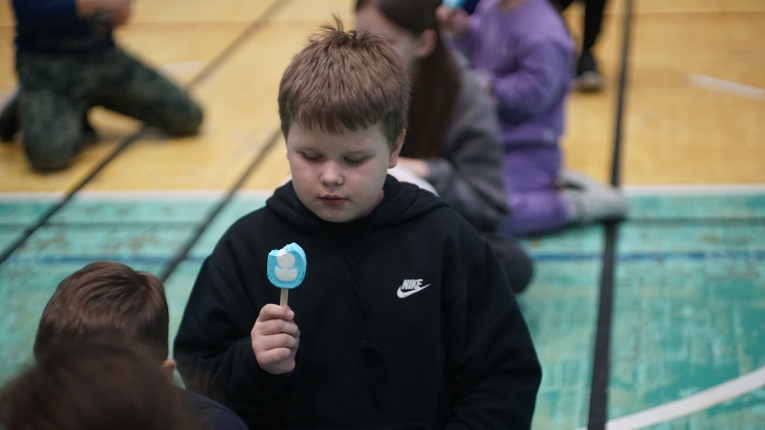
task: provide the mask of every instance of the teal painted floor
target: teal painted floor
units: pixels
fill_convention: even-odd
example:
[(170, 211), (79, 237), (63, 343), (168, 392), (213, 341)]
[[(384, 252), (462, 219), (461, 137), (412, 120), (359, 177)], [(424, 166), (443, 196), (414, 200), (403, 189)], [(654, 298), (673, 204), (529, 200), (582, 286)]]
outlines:
[[(615, 419), (697, 393), (765, 365), (765, 195), (673, 196), (632, 196), (632, 218), (620, 226), (618, 236), (609, 415)], [(0, 267), (0, 381), (6, 380), (30, 360), (32, 343), (40, 313), (58, 283), (68, 274), (97, 259), (121, 261), (138, 269), (160, 274), (217, 202), (213, 198), (160, 200), (100, 200), (90, 197), (73, 199)], [(524, 239), (524, 245), (536, 259), (536, 276), (528, 291), (519, 299), (536, 344), (545, 371), (533, 428), (570, 430), (586, 425), (604, 230), (598, 225), (567, 230), (544, 238)], [(263, 205), (263, 198), (244, 195), (235, 197), (216, 218), (166, 284), (171, 314), (171, 333), (175, 332), (198, 268), (227, 226), (240, 216)], [(700, 412), (651, 427), (655, 429), (765, 429), (765, 389), (760, 389)], [(0, 248), (7, 246), (54, 203), (50, 201), (0, 201)]]

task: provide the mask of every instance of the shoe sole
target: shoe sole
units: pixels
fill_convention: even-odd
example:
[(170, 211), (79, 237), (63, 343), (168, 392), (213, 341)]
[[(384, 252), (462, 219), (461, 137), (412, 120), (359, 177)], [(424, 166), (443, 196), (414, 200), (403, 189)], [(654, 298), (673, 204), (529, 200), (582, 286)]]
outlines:
[(596, 72), (592, 71), (587, 71), (581, 75), (576, 78), (576, 87), (578, 91), (583, 92), (597, 92), (602, 90), (605, 86), (605, 79), (601, 75)]

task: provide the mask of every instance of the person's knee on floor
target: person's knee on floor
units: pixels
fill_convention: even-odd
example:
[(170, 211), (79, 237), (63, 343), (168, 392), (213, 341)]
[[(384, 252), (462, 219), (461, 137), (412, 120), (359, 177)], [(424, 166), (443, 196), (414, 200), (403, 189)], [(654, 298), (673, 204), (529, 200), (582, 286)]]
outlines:
[(33, 170), (40, 172), (51, 172), (65, 169), (72, 163), (77, 153), (81, 134), (78, 132), (63, 132), (57, 136), (49, 135), (45, 133), (30, 133), (28, 132), (23, 135), (23, 147), (29, 162)]
[[(0, 117), (0, 139), (11, 140), (20, 128), (25, 132), (22, 141), (30, 163), (35, 170), (47, 171), (63, 169), (69, 165), (80, 148), (94, 140), (94, 133), (82, 117), (72, 122), (70, 110), (78, 111), (84, 107), (98, 105), (99, 92), (115, 83), (124, 92), (131, 95), (141, 92), (141, 86), (122, 85), (120, 79), (130, 75), (119, 60), (121, 51), (112, 38), (113, 30), (126, 22), (131, 12), (131, 2), (127, 0), (105, 0), (76, 2), (74, 14), (68, 4), (52, 5), (44, 11), (39, 9), (38, 1), (13, 0), (12, 4), (17, 23), (16, 51), (20, 90), (18, 120), (14, 124), (13, 109), (6, 112), (10, 115)], [(135, 103), (126, 111), (116, 111), (134, 117), (173, 135), (186, 135), (196, 133), (202, 121), (202, 111), (185, 92), (152, 70), (150, 74), (159, 77), (163, 87), (170, 88), (171, 98), (158, 97), (153, 87), (143, 88), (143, 93), (150, 93), (149, 103)], [(61, 119), (60, 115), (67, 115), (66, 121)], [(124, 59), (131, 60), (126, 53)], [(36, 100), (28, 102), (30, 96)], [(39, 85), (41, 80), (47, 85)], [(61, 127), (66, 129), (61, 135)]]

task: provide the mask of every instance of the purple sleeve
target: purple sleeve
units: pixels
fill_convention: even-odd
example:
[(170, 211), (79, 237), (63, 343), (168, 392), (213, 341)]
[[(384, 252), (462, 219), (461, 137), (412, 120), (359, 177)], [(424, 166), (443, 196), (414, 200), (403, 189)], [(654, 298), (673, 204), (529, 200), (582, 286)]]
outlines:
[(70, 30), (78, 28), (82, 25), (82, 21), (77, 14), (76, 0), (13, 0), (12, 4), (18, 24), (27, 31), (36, 32), (66, 32)]
[(512, 123), (517, 123), (536, 116), (550, 109), (560, 98), (561, 92), (566, 92), (573, 76), (573, 66), (567, 47), (545, 40), (530, 43), (521, 49), (518, 55), (518, 70), (508, 75), (495, 76), (493, 84), (493, 91), (499, 104), (499, 115), (505, 121)]

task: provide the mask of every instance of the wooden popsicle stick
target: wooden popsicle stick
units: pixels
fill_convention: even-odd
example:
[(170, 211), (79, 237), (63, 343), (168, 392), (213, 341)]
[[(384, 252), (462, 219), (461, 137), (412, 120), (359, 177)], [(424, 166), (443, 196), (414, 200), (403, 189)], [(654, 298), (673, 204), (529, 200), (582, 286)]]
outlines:
[(289, 289), (287, 288), (281, 288), (280, 302), (280, 306), (283, 307), (287, 307)]

